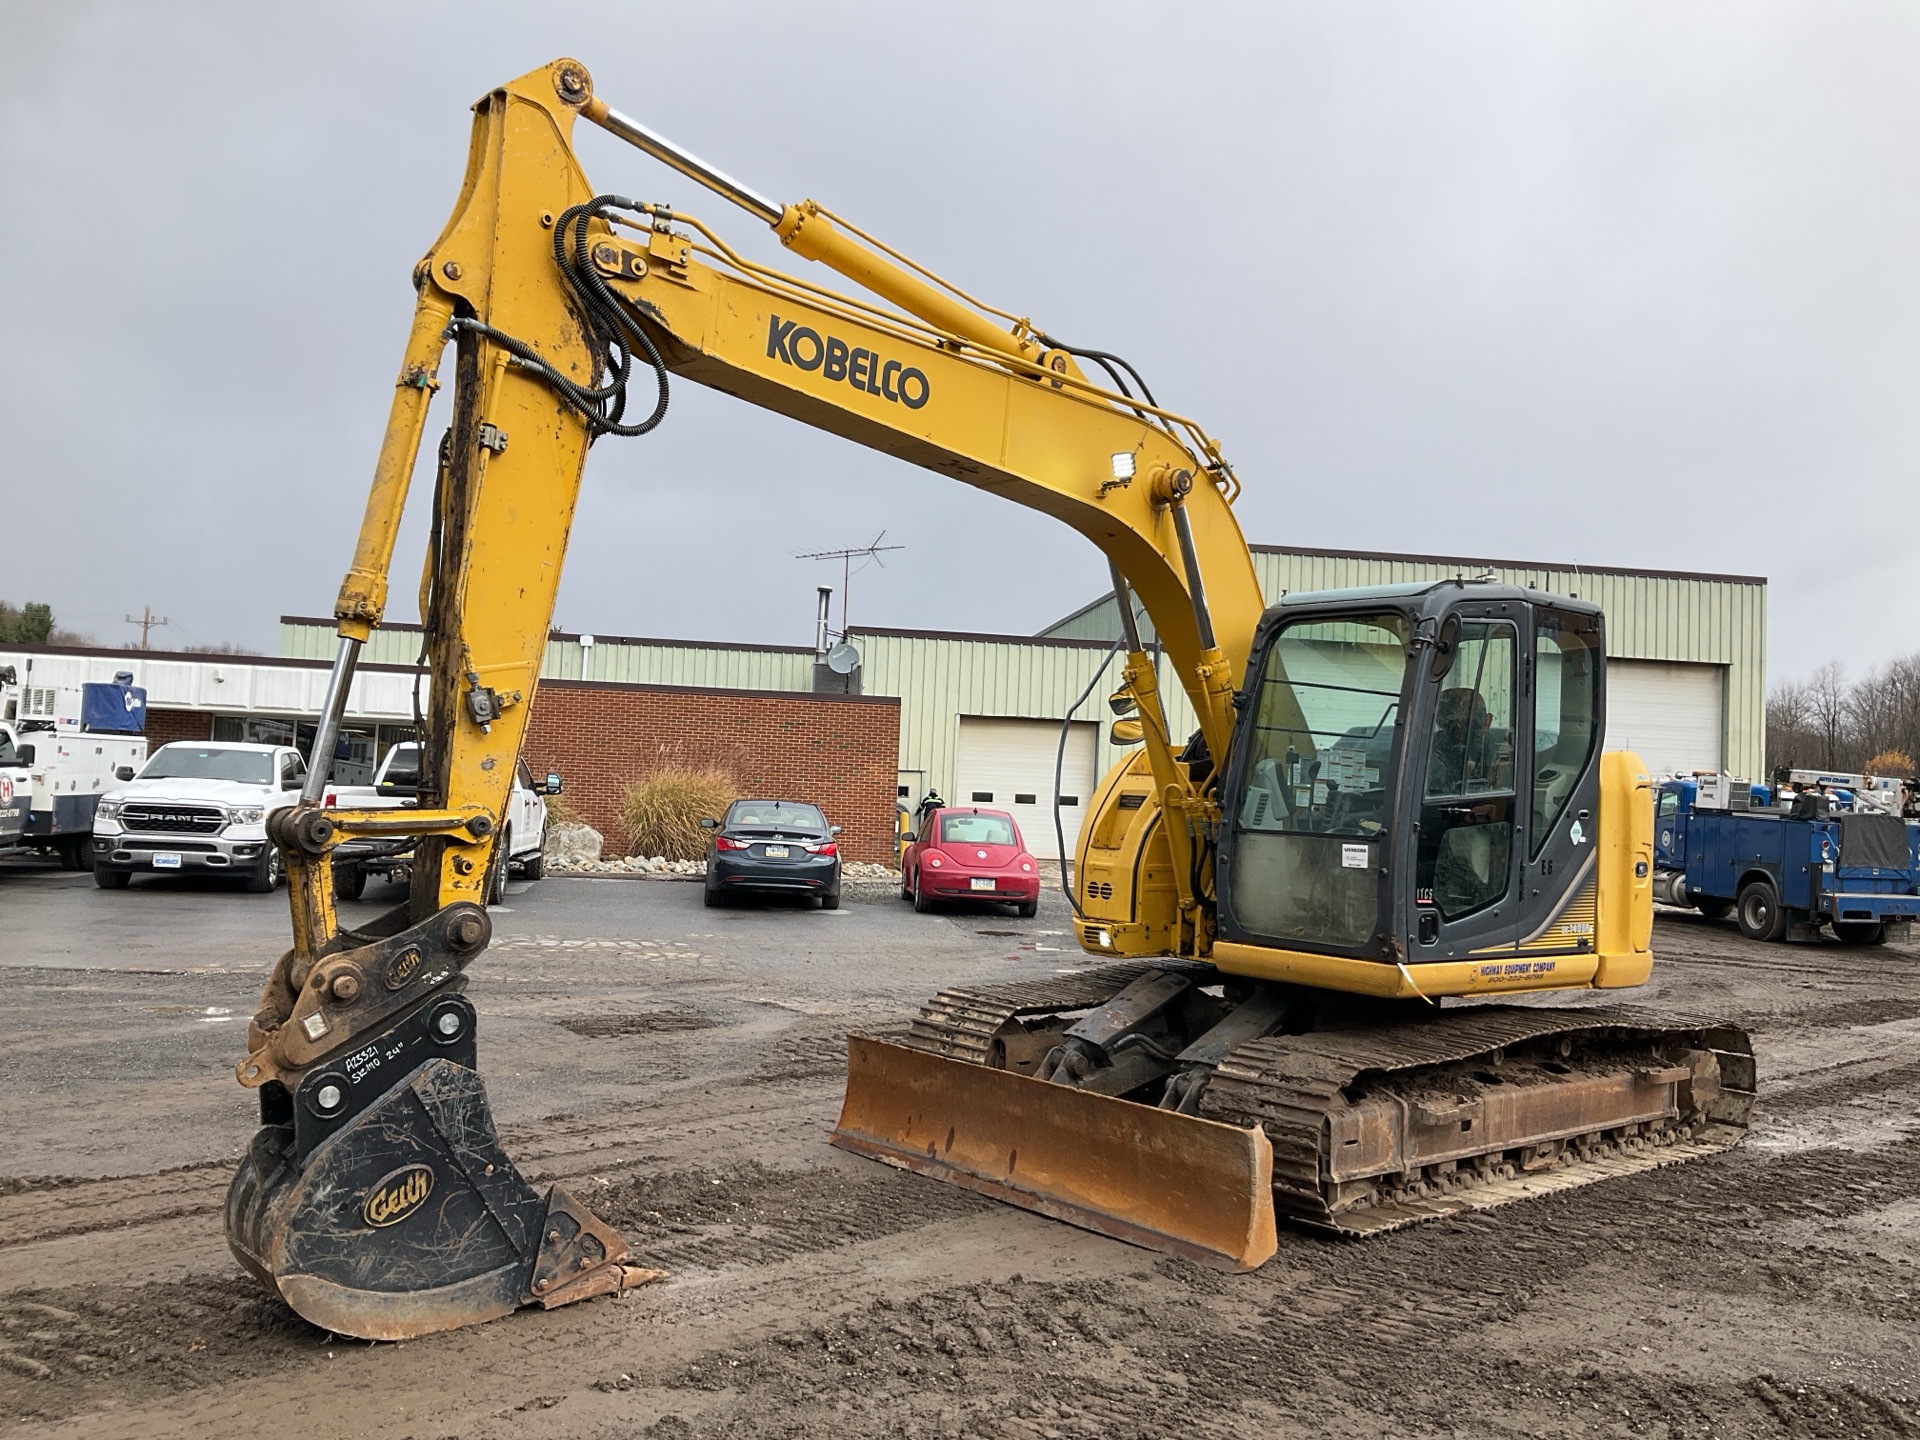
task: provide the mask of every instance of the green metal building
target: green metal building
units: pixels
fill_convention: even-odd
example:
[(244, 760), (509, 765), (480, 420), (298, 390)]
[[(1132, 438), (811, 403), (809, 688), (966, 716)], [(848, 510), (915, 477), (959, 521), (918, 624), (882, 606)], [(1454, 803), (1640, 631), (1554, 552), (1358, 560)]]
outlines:
[[(852, 679), (827, 672), (812, 649), (557, 633), (548, 643), (546, 677), (805, 693), (852, 684), (865, 693), (900, 698), (900, 791), (911, 804), (931, 788), (951, 802), (991, 804), (1015, 813), (1035, 854), (1059, 854), (1052, 801), (1056, 765), (1061, 776), (1060, 830), (1069, 852), (1094, 781), (1122, 754), (1108, 743), (1105, 698), (1117, 683), (1119, 665), (1107, 663), (1119, 620), (1109, 593), (1031, 637), (855, 627), (848, 638), (862, 658)], [(1608, 746), (1636, 750), (1655, 772), (1715, 768), (1759, 778), (1764, 764), (1766, 581), (1760, 577), (1583, 567), (1477, 558), (1374, 554), (1256, 545), (1256, 570), (1269, 603), (1288, 592), (1479, 576), (1598, 601), (1606, 609), (1609, 686)], [(334, 649), (332, 622), (283, 616), (282, 656), (328, 660)], [(365, 658), (374, 663), (412, 664), (421, 644), (417, 627), (391, 626), (376, 633)], [(1172, 674), (1161, 677), (1175, 732), (1191, 729), (1192, 715)], [(1091, 692), (1063, 743), (1061, 721), (1090, 684)]]

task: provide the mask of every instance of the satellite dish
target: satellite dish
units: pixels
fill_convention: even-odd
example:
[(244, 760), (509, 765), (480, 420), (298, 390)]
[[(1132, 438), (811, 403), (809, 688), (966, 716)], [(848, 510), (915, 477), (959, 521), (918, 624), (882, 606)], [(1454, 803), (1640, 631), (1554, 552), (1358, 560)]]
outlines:
[(850, 643), (843, 641), (833, 646), (826, 656), (826, 664), (829, 670), (836, 674), (848, 675), (861, 666), (862, 660), (859, 650)]

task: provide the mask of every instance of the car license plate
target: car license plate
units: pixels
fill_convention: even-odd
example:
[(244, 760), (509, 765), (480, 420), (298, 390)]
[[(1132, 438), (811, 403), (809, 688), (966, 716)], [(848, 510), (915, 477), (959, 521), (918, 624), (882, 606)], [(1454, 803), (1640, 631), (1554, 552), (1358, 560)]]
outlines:
[(991, 891), (995, 889), (996, 881), (989, 877), (987, 878), (973, 878), (970, 883), (973, 891)]
[(789, 847), (782, 845), (766, 845), (764, 853), (767, 858), (789, 858)]
[(180, 853), (170, 852), (156, 852), (152, 858), (153, 868), (163, 868), (176, 869), (181, 868), (182, 860)]

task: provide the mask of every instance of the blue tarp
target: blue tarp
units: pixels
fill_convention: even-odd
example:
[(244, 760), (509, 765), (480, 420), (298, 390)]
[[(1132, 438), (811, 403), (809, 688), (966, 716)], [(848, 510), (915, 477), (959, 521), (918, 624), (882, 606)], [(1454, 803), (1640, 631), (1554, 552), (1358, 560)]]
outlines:
[(145, 734), (146, 692), (143, 687), (114, 683), (87, 683), (82, 685), (81, 723), (84, 731), (96, 733)]

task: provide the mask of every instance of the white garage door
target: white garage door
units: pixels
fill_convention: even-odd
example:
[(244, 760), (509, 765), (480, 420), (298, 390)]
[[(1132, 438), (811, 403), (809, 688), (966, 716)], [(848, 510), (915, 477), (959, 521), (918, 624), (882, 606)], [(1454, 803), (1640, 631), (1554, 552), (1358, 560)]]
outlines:
[[(960, 719), (956, 791), (946, 798), (955, 805), (978, 804), (1008, 811), (1014, 816), (1031, 853), (1040, 858), (1060, 858), (1051, 803), (1061, 726), (1056, 721), (969, 717)], [(1068, 854), (1072, 854), (1083, 815), (1091, 800), (1095, 781), (1096, 725), (1081, 721), (1072, 726), (1062, 767), (1060, 818)]]
[(1605, 745), (1608, 750), (1625, 749), (1637, 752), (1653, 774), (1698, 770), (1720, 770), (1723, 759), (1725, 669), (1714, 665), (1644, 661), (1610, 660), (1607, 669), (1608, 710)]

